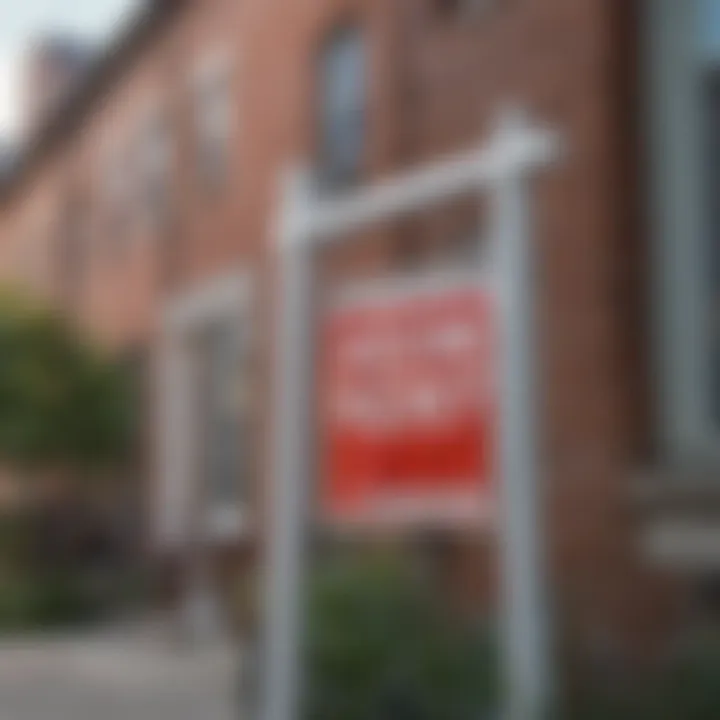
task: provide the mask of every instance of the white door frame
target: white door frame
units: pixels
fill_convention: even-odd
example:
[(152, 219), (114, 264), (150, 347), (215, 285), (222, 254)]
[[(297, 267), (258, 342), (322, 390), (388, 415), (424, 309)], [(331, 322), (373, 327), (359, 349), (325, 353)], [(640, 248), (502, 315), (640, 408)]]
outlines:
[[(246, 273), (239, 272), (214, 279), (171, 300), (163, 313), (160, 343), (158, 397), (160, 454), (155, 518), (156, 540), (161, 549), (180, 549), (193, 541), (193, 515), (198, 494), (197, 462), (198, 434), (192, 359), (192, 341), (199, 331), (218, 320), (234, 319), (239, 323), (248, 323), (251, 298), (250, 276)], [(209, 507), (207, 515), (201, 524), (203, 540), (212, 542), (236, 539), (249, 530), (249, 509), (239, 505), (231, 507)]]

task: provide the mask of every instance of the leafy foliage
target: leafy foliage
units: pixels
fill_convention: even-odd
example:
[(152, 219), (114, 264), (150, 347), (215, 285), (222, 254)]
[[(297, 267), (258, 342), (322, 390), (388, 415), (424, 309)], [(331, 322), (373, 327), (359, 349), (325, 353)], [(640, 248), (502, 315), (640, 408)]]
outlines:
[(30, 630), (44, 630), (77, 626), (83, 625), (101, 613), (101, 606), (80, 574), (57, 573), (53, 575), (34, 576), (25, 576), (3, 586), (0, 595), (0, 632), (24, 632)]
[(21, 511), (13, 510), (0, 513), (0, 633), (14, 633), (32, 630), (44, 630), (78, 625), (97, 618), (107, 604), (96, 592), (90, 578), (77, 563), (68, 563), (66, 558), (49, 557), (43, 551), (39, 530), (45, 519), (44, 515), (34, 508)]
[(124, 451), (128, 442), (131, 415), (125, 378), (119, 367), (98, 349), (88, 344), (66, 320), (23, 297), (5, 290), (0, 293), (0, 459), (7, 465), (23, 468), (58, 466), (76, 469), (101, 466), (116, 461)]
[(316, 578), (311, 590), (305, 664), (308, 673), (305, 718), (315, 720), (464, 720), (481, 718), (493, 708), (497, 687), (495, 657), (487, 634), (453, 616), (423, 578), (397, 559), (370, 557), (350, 560), (346, 558), (323, 569)]
[[(24, 482), (31, 476), (41, 481), (31, 503), (5, 508), (0, 520), (0, 631), (40, 628), (71, 624), (94, 617), (103, 603), (88, 555), (91, 545), (97, 551), (99, 534), (95, 530), (100, 518), (94, 514), (93, 498), (109, 490), (105, 485), (92, 487), (79, 481), (121, 468), (131, 447), (134, 416), (134, 399), (127, 370), (96, 346), (91, 345), (69, 321), (22, 294), (0, 289), (0, 467), (16, 482)], [(60, 494), (46, 491), (60, 488)]]

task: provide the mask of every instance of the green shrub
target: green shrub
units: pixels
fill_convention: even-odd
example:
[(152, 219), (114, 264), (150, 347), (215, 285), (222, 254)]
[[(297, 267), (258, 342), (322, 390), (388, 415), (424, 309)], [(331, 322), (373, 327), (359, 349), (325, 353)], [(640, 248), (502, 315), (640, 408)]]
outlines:
[(125, 457), (131, 437), (133, 413), (129, 381), (122, 367), (103, 350), (93, 344), (66, 318), (31, 298), (6, 288), (0, 288), (0, 458), (5, 469), (9, 468), (28, 478), (49, 470), (61, 470), (80, 476), (116, 467)]
[(77, 626), (98, 616), (100, 609), (99, 604), (87, 585), (80, 578), (57, 575), (44, 577), (23, 577), (4, 582), (0, 588), (0, 632), (13, 632), (33, 630), (46, 630)]
[(434, 593), (426, 581), (398, 558), (357, 557), (333, 562), (319, 571), (311, 584), (305, 649), (306, 701), (304, 716), (306, 720), (464, 720), (481, 718), (495, 706), (497, 687), (495, 654), (488, 633), (451, 613), (441, 599), (442, 589)]
[[(54, 544), (42, 534), (47, 528), (47, 517), (36, 508), (6, 513), (0, 517), (0, 632), (49, 629), (75, 625), (97, 617), (102, 605), (87, 574), (74, 558), (66, 558), (61, 553), (49, 554), (48, 547)], [(55, 545), (60, 544), (55, 537)]]
[(601, 692), (590, 693), (579, 712), (573, 718), (579, 720), (717, 720), (720, 716), (720, 637), (710, 634), (689, 643), (660, 669), (633, 682), (624, 682), (621, 689), (607, 687)]
[(16, 577), (20, 573), (30, 564), (33, 553), (33, 524), (28, 512), (6, 512), (0, 515), (0, 583)]

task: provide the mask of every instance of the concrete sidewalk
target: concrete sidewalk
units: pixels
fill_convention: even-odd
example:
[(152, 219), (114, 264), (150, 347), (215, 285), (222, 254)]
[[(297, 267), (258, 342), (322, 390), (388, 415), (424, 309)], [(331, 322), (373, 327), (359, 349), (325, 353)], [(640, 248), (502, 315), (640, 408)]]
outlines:
[(230, 649), (216, 644), (195, 649), (177, 647), (158, 635), (116, 630), (82, 637), (35, 639), (24, 642), (0, 643), (0, 720), (235, 720), (236, 670), (233, 654)]

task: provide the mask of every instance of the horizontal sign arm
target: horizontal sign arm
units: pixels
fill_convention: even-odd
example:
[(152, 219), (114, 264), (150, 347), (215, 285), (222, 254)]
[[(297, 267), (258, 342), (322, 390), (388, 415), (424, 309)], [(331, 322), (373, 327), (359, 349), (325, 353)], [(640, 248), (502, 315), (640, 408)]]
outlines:
[(446, 159), (427, 169), (411, 172), (392, 179), (378, 182), (371, 187), (348, 195), (325, 200), (318, 198), (304, 208), (305, 212), (295, 218), (297, 223), (293, 237), (306, 242), (342, 242), (343, 234), (359, 230), (398, 216), (408, 214), (468, 192), (494, 187), (501, 178), (510, 175), (528, 176), (536, 169), (546, 165), (559, 154), (559, 141), (554, 133), (529, 127), (521, 115), (503, 119), (489, 146)]

